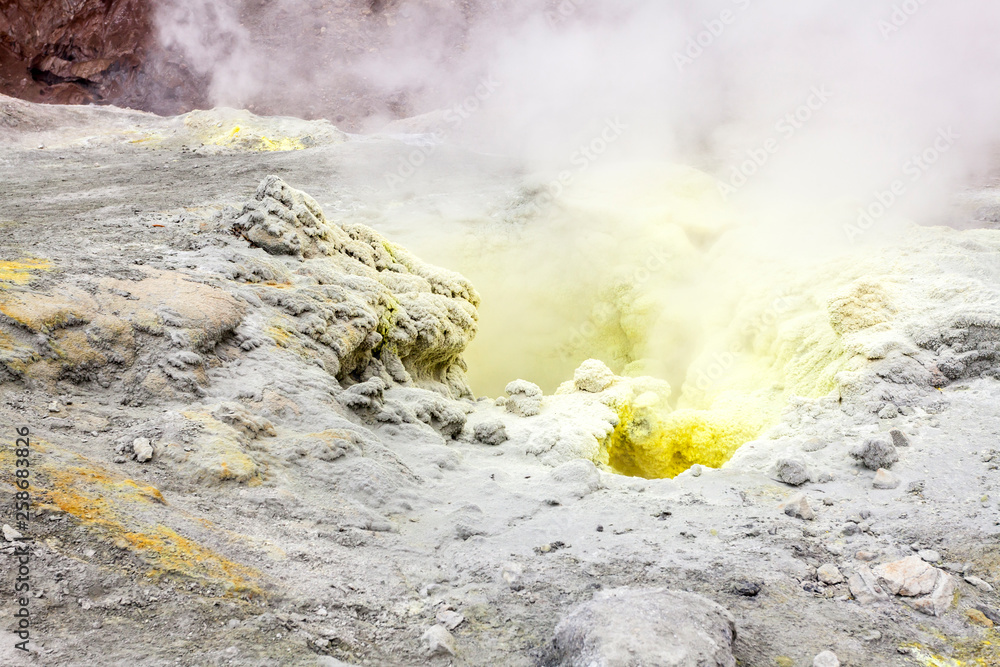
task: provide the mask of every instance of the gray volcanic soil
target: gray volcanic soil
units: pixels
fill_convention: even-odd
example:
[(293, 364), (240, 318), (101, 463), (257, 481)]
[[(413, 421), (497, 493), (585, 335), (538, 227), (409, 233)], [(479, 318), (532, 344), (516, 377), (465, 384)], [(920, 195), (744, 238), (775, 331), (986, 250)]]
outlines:
[[(160, 394), (130, 375), (189, 348), (164, 334), (136, 334), (133, 360), (61, 374), (30, 370), (0, 374), (2, 442), (11, 447), (15, 427), (27, 426), (44, 447), (35, 450), (36, 483), (56, 489), (69, 478), (85, 497), (90, 483), (109, 506), (75, 513), (69, 501), (39, 500), (26, 536), (33, 541), (32, 654), (26, 658), (13, 650), (13, 634), (0, 638), (2, 664), (75, 665), (555, 665), (552, 636), (559, 619), (602, 589), (647, 586), (692, 591), (719, 603), (736, 617), (736, 664), (807, 666), (823, 650), (834, 650), (843, 665), (998, 664), (997, 632), (969, 622), (966, 609), (1000, 610), (998, 594), (964, 581), (967, 574), (1000, 585), (1000, 386), (994, 372), (965, 372), (934, 391), (936, 398), (882, 419), (859, 419), (830, 398), (790, 404), (780, 424), (721, 470), (700, 469), (667, 481), (623, 477), (582, 462), (543, 460), (524, 447), (540, 417), (518, 418), (487, 400), (444, 397), (465, 418), (381, 419), (341, 398), (357, 378), (340, 378), (264, 336), (272, 304), (253, 297), (218, 269), (227, 253), (250, 253), (249, 244), (229, 231), (231, 218), (270, 174), (315, 197), (329, 218), (361, 220), (406, 247), (407, 238), (378, 214), (391, 201), (408, 208), (452, 196), (500, 211), (520, 196), (517, 168), (498, 159), (448, 152), (390, 197), (381, 183), (410, 147), (392, 138), (356, 138), (286, 153), (204, 149), (197, 138), (152, 146), (116, 140), (115, 126), (157, 126), (166, 120), (108, 109), (9, 107), (22, 115), (0, 146), (0, 260), (46, 257), (53, 267), (8, 290), (57, 297), (71, 287), (98, 296), (104, 278), (136, 282), (151, 270), (230, 294), (238, 323), (199, 350), (182, 377), (169, 376)], [(847, 584), (818, 581), (817, 567), (834, 564), (846, 575), (913, 554), (915, 549), (936, 551), (958, 586), (954, 601), (941, 617), (919, 613), (894, 596), (863, 603)], [(233, 434), (219, 435), (252, 461), (245, 479), (164, 449), (185, 430), (178, 413), (219, 414), (220, 406), (232, 413)], [(146, 549), (116, 533), (122, 525), (166, 528), (249, 570), (247, 588), (228, 586), (212, 560), (202, 569), (197, 556)], [(894, 427), (912, 440), (890, 471), (902, 482), (894, 489), (873, 489), (872, 474), (848, 455), (853, 446)], [(426, 656), (420, 638), (446, 608), (465, 617), (453, 631), (457, 655)], [(307, 434), (327, 429), (353, 433), (348, 453), (291, 455)], [(164, 502), (117, 501), (102, 474), (158, 489)], [(814, 480), (797, 489), (773, 478), (773, 462), (789, 456), (806, 463)], [(510, 439), (497, 447), (475, 441), (472, 425), (492, 418), (504, 421)], [(45, 356), (43, 340), (5, 313), (0, 331)], [(384, 401), (420, 410), (428, 396), (402, 385), (387, 387)], [(779, 510), (780, 502), (803, 490), (816, 517), (807, 521)], [(156, 453), (144, 464), (132, 458), (133, 440), (149, 437)], [(3, 522), (13, 524), (10, 470), (0, 493)], [(189, 428), (191, 456), (216, 446)], [(15, 562), (4, 553), (0, 577), (9, 591)], [(12, 628), (13, 599), (0, 598), (0, 614)], [(818, 435), (825, 447), (802, 446)], [(986, 353), (986, 369), (1000, 366)]]

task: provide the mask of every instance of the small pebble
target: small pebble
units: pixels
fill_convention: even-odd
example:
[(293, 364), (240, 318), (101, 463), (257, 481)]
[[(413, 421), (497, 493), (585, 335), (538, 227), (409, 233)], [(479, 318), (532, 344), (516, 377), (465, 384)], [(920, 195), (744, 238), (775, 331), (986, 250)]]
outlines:
[(965, 613), (969, 622), (972, 624), (988, 628), (993, 628), (995, 623), (978, 609), (967, 609)]

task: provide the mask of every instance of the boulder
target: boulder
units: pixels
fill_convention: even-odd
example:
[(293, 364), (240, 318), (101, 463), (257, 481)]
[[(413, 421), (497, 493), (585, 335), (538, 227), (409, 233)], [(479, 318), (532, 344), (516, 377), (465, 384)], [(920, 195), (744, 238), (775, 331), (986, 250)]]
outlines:
[(556, 627), (554, 643), (555, 664), (567, 667), (621, 667), (637, 665), (656, 665), (660, 667), (736, 667), (732, 650), (736, 632), (734, 617), (721, 606), (697, 594), (660, 589), (633, 589), (623, 588), (598, 593), (593, 600), (578, 606), (563, 618)]

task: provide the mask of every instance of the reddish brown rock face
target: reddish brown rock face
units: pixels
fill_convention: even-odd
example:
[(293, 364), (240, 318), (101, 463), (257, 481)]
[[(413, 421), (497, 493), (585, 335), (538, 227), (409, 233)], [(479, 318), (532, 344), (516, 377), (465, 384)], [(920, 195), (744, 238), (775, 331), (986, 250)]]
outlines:
[(143, 62), (152, 31), (147, 0), (79, 0), (75, 2), (53, 2), (49, 0), (11, 0), (0, 5), (0, 89), (3, 93), (31, 100), (64, 103), (106, 102), (115, 100), (136, 76)]

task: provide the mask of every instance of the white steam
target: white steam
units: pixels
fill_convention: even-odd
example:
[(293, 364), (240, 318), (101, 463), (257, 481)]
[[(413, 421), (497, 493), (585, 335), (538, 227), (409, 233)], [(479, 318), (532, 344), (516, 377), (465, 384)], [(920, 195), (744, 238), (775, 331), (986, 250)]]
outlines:
[[(586, 355), (601, 356), (619, 371), (628, 363), (660, 364), (676, 383), (704, 334), (701, 316), (707, 299), (735, 298), (746, 285), (725, 283), (705, 272), (726, 252), (756, 276), (768, 267), (745, 259), (749, 255), (812, 257), (860, 244), (890, 240), (911, 222), (940, 223), (953, 193), (989, 173), (1000, 136), (1000, 89), (992, 79), (1000, 67), (1000, 5), (983, 0), (951, 4), (936, 0), (818, 0), (802, 4), (776, 0), (585, 0), (336, 2), (276, 0), (267, 6), (281, 27), (239, 25), (240, 2), (172, 0), (158, 12), (161, 40), (182, 50), (212, 81), (214, 100), (220, 104), (257, 103), (287, 114), (338, 116), (343, 89), (393, 104), (372, 104), (364, 125), (373, 132), (397, 116), (436, 112), (448, 143), (519, 160), (526, 171), (526, 205), (514, 211), (527, 225), (499, 230), (484, 216), (479, 241), (449, 237), (453, 225), (414, 225), (406, 244), (468, 274), (484, 294), (483, 328), (470, 365), (486, 368), (479, 385), (494, 393), (503, 380), (524, 376), (551, 386)], [(672, 254), (675, 266), (636, 280), (652, 249)], [(580, 327), (595, 320), (613, 330), (610, 342), (580, 343)], [(416, 179), (399, 188), (390, 176), (379, 186), (383, 200), (419, 191)], [(692, 165), (716, 178), (715, 185), (666, 164)], [(426, 154), (427, 167), (444, 153)], [(719, 244), (721, 233), (739, 228)]]

